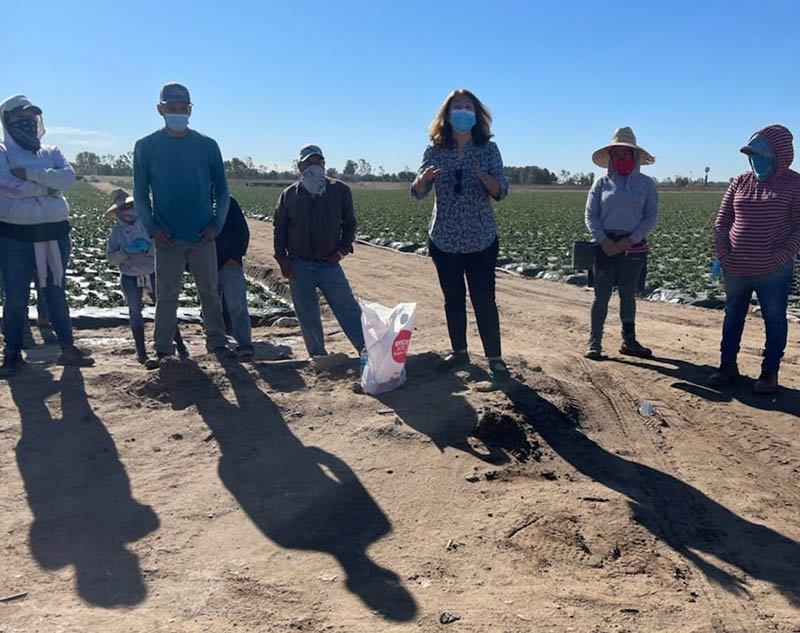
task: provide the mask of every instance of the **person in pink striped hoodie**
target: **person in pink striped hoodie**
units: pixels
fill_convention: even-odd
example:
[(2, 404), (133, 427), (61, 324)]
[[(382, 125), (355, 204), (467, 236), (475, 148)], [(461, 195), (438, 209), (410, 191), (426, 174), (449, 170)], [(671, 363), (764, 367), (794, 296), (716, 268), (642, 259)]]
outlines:
[(709, 378), (710, 386), (721, 387), (731, 383), (740, 377), (737, 360), (744, 325), (753, 292), (757, 295), (766, 329), (766, 341), (760, 377), (755, 385), (756, 392), (767, 394), (777, 391), (779, 366), (787, 341), (788, 328), (786, 315), (795, 259), (800, 249), (800, 174), (789, 168), (794, 158), (793, 135), (782, 125), (771, 125), (756, 131), (741, 151), (749, 157), (751, 169), (733, 180), (723, 198), (715, 223), (715, 244), (717, 255), (722, 264), (726, 294), (725, 316), (722, 333), (720, 366)]

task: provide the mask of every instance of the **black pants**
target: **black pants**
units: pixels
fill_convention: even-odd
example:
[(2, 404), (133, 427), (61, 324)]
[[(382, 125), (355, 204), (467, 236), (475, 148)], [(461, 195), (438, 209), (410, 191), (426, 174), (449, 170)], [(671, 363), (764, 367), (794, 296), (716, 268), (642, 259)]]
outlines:
[(645, 254), (631, 255), (623, 253), (610, 257), (606, 255), (598, 244), (593, 270), (594, 282), (594, 299), (591, 310), (591, 332), (589, 344), (591, 348), (601, 349), (603, 329), (607, 314), (608, 305), (614, 286), (618, 288), (620, 301), (619, 308), (624, 340), (633, 335), (636, 312), (635, 297), (643, 263), (645, 259)]
[(429, 240), (429, 250), (437, 271), (444, 297), (447, 323), (452, 349), (458, 351), (467, 349), (466, 326), (466, 298), (465, 275), (485, 354), (488, 358), (501, 357), (501, 349), (499, 319), (495, 296), (495, 268), (499, 246), (496, 238), (492, 245), (482, 251), (471, 253), (446, 253), (437, 248), (433, 242)]

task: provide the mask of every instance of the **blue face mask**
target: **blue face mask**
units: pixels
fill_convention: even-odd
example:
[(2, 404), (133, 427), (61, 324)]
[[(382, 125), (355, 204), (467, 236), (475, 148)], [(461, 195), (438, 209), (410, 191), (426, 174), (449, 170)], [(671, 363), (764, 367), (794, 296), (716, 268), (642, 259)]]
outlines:
[(183, 132), (188, 127), (189, 119), (189, 115), (185, 114), (165, 114), (164, 116), (167, 127), (174, 132)]
[(476, 123), (476, 117), (473, 111), (462, 109), (455, 109), (451, 111), (450, 118), (450, 123), (455, 131), (460, 134), (464, 134), (470, 131)]
[(749, 161), (753, 171), (759, 181), (765, 181), (773, 175), (775, 171), (775, 163), (774, 159), (758, 154), (749, 154)]

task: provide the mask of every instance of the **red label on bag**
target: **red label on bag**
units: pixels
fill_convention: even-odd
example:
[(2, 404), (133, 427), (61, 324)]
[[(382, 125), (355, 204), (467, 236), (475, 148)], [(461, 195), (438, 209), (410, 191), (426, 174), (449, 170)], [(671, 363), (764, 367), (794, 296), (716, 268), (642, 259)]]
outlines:
[(402, 330), (395, 339), (392, 345), (392, 357), (395, 362), (400, 363), (404, 363), (406, 359), (410, 340), (412, 333), (410, 330)]

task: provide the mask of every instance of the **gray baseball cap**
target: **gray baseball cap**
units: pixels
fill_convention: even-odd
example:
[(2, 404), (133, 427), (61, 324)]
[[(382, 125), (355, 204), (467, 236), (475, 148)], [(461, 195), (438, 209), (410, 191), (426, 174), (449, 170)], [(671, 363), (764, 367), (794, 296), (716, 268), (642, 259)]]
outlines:
[(300, 150), (299, 155), (299, 162), (303, 162), (312, 156), (317, 155), (324, 160), (324, 156), (321, 149), (318, 146), (311, 144), (303, 146)]
[(160, 103), (175, 102), (179, 102), (191, 104), (190, 94), (187, 88), (182, 84), (175, 82), (170, 82), (163, 85), (160, 91)]

